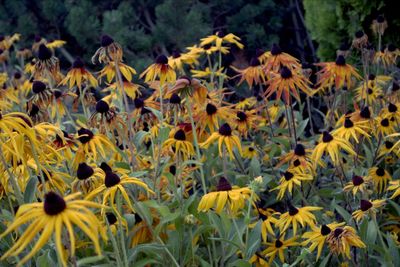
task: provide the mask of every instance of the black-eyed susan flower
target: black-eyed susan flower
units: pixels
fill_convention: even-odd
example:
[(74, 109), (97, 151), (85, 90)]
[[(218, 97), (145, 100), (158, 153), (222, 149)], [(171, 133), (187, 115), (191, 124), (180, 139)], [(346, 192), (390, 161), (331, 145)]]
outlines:
[(140, 85), (138, 84), (133, 83), (122, 77), (122, 88), (120, 82), (115, 82), (111, 84), (106, 88), (101, 91), (106, 92), (111, 92), (112, 98), (119, 98), (117, 97), (123, 94), (121, 93), (117, 93), (118, 91), (122, 92), (124, 91), (129, 98), (134, 99), (140, 96), (141, 96), (140, 87)]
[(292, 71), (301, 69), (301, 66), (299, 60), (292, 56), (287, 53), (283, 52), (279, 45), (274, 43), (271, 48), (271, 50), (259, 55), (258, 59), (264, 64), (266, 74), (267, 74), (271, 71), (278, 72), (282, 68), (280, 67), (285, 67)]
[(235, 108), (241, 110), (251, 109), (253, 107), (257, 104), (257, 100), (256, 97), (250, 97), (246, 98), (243, 98), (239, 99), (238, 103), (235, 104)]
[(337, 255), (341, 255), (345, 256), (349, 259), (351, 258), (350, 249), (352, 246), (360, 248), (365, 248), (366, 246), (357, 234), (354, 228), (347, 226), (342, 227), (337, 227), (331, 231), (326, 240), (326, 242), (331, 252)]
[(255, 129), (257, 126), (258, 122), (260, 119), (258, 115), (257, 114), (257, 110), (253, 109), (252, 110), (244, 111), (240, 110), (236, 112), (236, 117), (234, 117), (231, 121), (233, 127), (238, 130), (239, 133), (245, 137), (247, 137), (249, 131)]
[(223, 150), (222, 146), (224, 145), (228, 152), (231, 159), (233, 159), (234, 158), (233, 149), (237, 148), (241, 156), (242, 150), (240, 141), (239, 137), (233, 134), (230, 126), (227, 122), (219, 128), (218, 132), (214, 132), (205, 142), (200, 145), (205, 148), (206, 148), (211, 144), (218, 140), (218, 144), (219, 152), (220, 157), (223, 157)]
[(267, 242), (267, 235), (269, 234), (271, 235), (275, 235), (273, 227), (279, 219), (277, 218), (280, 214), (281, 213), (277, 212), (271, 208), (264, 209), (258, 208), (259, 219), (263, 220), (262, 221), (261, 226), (261, 235), (264, 242)]
[(60, 171), (54, 170), (49, 170), (45, 168), (40, 168), (39, 170), (35, 164), (33, 170), (40, 174), (37, 177), (39, 183), (38, 188), (39, 191), (47, 192), (51, 191), (55, 191), (64, 194), (67, 189), (70, 182), (71, 178), (68, 174)]
[[(279, 161), (275, 167), (279, 167), (289, 162), (289, 165), (294, 167), (298, 167), (302, 170), (304, 171), (309, 170), (312, 168), (312, 161), (311, 157), (312, 149), (305, 148), (305, 147), (302, 143), (297, 143), (293, 150), (292, 150), (281, 157), (280, 157)], [(322, 166), (324, 166), (324, 164), (321, 160), (317, 163)]]
[(340, 161), (341, 156), (340, 155), (342, 149), (348, 153), (354, 156), (356, 155), (350, 143), (344, 139), (340, 138), (336, 136), (332, 136), (328, 131), (324, 131), (321, 136), (319, 141), (320, 141), (318, 145), (314, 148), (311, 156), (313, 163), (314, 167), (316, 167), (318, 161), (320, 160), (324, 153), (328, 154), (334, 164), (337, 165)]
[(104, 233), (101, 229), (101, 225), (98, 219), (88, 208), (102, 208), (100, 204), (84, 200), (78, 200), (79, 193), (69, 195), (64, 198), (56, 193), (50, 192), (45, 195), (43, 202), (27, 204), (20, 206), (13, 222), (8, 226), (7, 230), (0, 235), (2, 239), (8, 234), (25, 224), (30, 222), (25, 231), (7, 252), (2, 255), (1, 261), (8, 257), (19, 255), (26, 247), (30, 245), (36, 235), (41, 232), (39, 239), (30, 249), (29, 253), (18, 261), (18, 266), (22, 266), (40, 250), (52, 236), (54, 236), (56, 248), (60, 256), (62, 265), (67, 267), (67, 258), (65, 254), (62, 239), (64, 225), (71, 244), (70, 251), (70, 255), (75, 256), (76, 240), (73, 224), (79, 227), (90, 239), (93, 242), (96, 253), (101, 256), (101, 251), (98, 234), (101, 233), (104, 238)]
[(226, 35), (223, 31), (219, 31), (215, 33), (217, 34), (211, 35), (201, 39), (200, 47), (204, 47), (205, 45), (209, 45), (213, 43), (215, 43), (216, 48), (221, 48), (223, 43), (226, 43), (235, 44), (238, 48), (243, 49), (244, 45), (240, 43), (241, 39), (237, 36), (231, 33), (227, 34)]
[(310, 212), (313, 211), (322, 210), (322, 207), (309, 206), (297, 208), (293, 206), (290, 202), (288, 206), (288, 211), (282, 214), (281, 215), (278, 221), (275, 225), (279, 228), (281, 233), (285, 232), (292, 224), (293, 230), (293, 235), (296, 235), (299, 224), (301, 227), (310, 226), (310, 227), (314, 226), (316, 221), (315, 216)]
[(46, 84), (40, 81), (33, 81), (32, 86), (32, 90), (33, 94), (31, 98), (29, 99), (28, 100), (27, 104), (28, 108), (33, 104), (37, 105), (39, 108), (44, 109), (51, 105), (53, 101), (53, 94), (52, 90), (49, 89)]
[(80, 163), (85, 161), (85, 157), (96, 161), (98, 157), (98, 153), (104, 159), (108, 153), (109, 154), (115, 151), (115, 146), (105, 135), (99, 134), (94, 134), (91, 130), (84, 128), (80, 128), (77, 132), (77, 138), (80, 143), (77, 149), (74, 160), (73, 165), (76, 166)]
[(222, 120), (227, 121), (234, 116), (234, 114), (232, 110), (228, 107), (222, 107), (216, 104), (212, 103), (208, 103), (204, 106), (199, 108), (194, 116), (199, 126), (200, 132), (204, 132), (207, 127), (211, 132), (212, 132), (216, 130), (219, 126), (219, 121)]
[(366, 132), (370, 130), (370, 128), (368, 124), (362, 121), (360, 122), (354, 122), (349, 118), (345, 118), (343, 125), (332, 132), (332, 135), (336, 136), (347, 141), (350, 141), (350, 139), (354, 139), (358, 144), (359, 140), (359, 137), (362, 136), (369, 139), (370, 135)]
[(276, 99), (280, 100), (283, 95), (283, 100), (287, 106), (292, 102), (290, 98), (291, 93), (295, 99), (300, 100), (299, 90), (308, 95), (311, 96), (312, 92), (309, 88), (309, 81), (297, 70), (290, 70), (288, 67), (284, 66), (279, 70), (279, 73), (273, 73), (271, 78), (266, 83), (268, 86), (264, 94), (266, 97), (270, 97), (272, 94), (276, 93)]
[(103, 63), (107, 64), (111, 61), (117, 62), (121, 62), (122, 61), (123, 51), (119, 43), (115, 42), (109, 35), (103, 35), (101, 38), (101, 46), (95, 53), (92, 58), (92, 62), (95, 63), (96, 59), (99, 63)]
[(68, 98), (75, 98), (77, 97), (74, 93), (61, 91), (61, 90), (56, 89), (52, 91), (53, 95), (53, 98), (52, 105), (50, 105), (50, 115), (53, 119), (57, 117), (58, 116), (61, 118), (65, 116), (67, 114), (68, 108), (65, 103)]
[(352, 43), (352, 46), (360, 50), (366, 47), (367, 47), (368, 43), (368, 37), (365, 33), (364, 31), (360, 30), (355, 33)]
[[(107, 168), (105, 174), (104, 183), (86, 195), (85, 199), (90, 200), (101, 194), (102, 196), (102, 202), (104, 206), (108, 202), (118, 216), (121, 217), (121, 215), (118, 210), (115, 203), (115, 198), (117, 193), (120, 192), (126, 204), (132, 212), (135, 212), (131, 201), (126, 188), (129, 184), (138, 186), (144, 189), (148, 193), (155, 194), (148, 186), (148, 185), (139, 179), (134, 177), (130, 177), (124, 174), (121, 176), (115, 172)], [(106, 208), (102, 208), (101, 212), (104, 214)]]
[(208, 193), (202, 197), (198, 206), (198, 212), (206, 212), (211, 209), (215, 208), (216, 213), (220, 214), (225, 206), (232, 215), (237, 215), (238, 211), (245, 207), (245, 203), (251, 196), (251, 189), (248, 187), (239, 188), (234, 186), (233, 188), (228, 180), (224, 177), (220, 177), (217, 187), (217, 191)]
[(101, 185), (105, 177), (105, 174), (103, 170), (93, 164), (89, 165), (84, 162), (79, 163), (76, 173), (76, 177), (72, 183), (71, 186), (73, 192), (80, 192), (86, 195)]
[(33, 77), (37, 80), (49, 79), (53, 79), (56, 83), (60, 82), (62, 78), (62, 74), (60, 72), (59, 60), (57, 57), (53, 56), (53, 54), (50, 49), (45, 46), (47, 45), (41, 44), (39, 47), (38, 57), (35, 64), (33, 72)]
[(241, 77), (238, 84), (240, 84), (244, 81), (246, 81), (249, 87), (252, 88), (253, 84), (257, 85), (266, 81), (265, 73), (259, 60), (255, 57), (253, 57), (250, 61), (250, 63), (248, 67), (244, 69), (239, 69), (233, 66), (230, 67), (240, 74), (237, 75)]
[(346, 223), (332, 223), (325, 225), (325, 224), (319, 227), (315, 226), (311, 227), (311, 231), (307, 232), (302, 235), (302, 239), (307, 239), (301, 243), (304, 247), (311, 243), (310, 247), (309, 248), (310, 252), (313, 252), (318, 247), (317, 258), (316, 257), (317, 261), (321, 255), (323, 247), (329, 234), (335, 229), (344, 225)]
[(360, 209), (352, 213), (353, 218), (358, 222), (359, 222), (365, 217), (368, 215), (374, 218), (376, 217), (376, 213), (378, 212), (378, 209), (385, 205), (385, 200), (379, 200), (379, 199), (372, 201), (361, 199), (360, 204)]
[(368, 187), (371, 183), (370, 176), (364, 177), (356, 175), (353, 175), (352, 180), (352, 181), (346, 184), (344, 188), (343, 187), (344, 192), (349, 192), (351, 191), (354, 196), (359, 192), (362, 194), (365, 194), (370, 193), (370, 190), (368, 190)]
[(392, 134), (396, 132), (395, 127), (397, 124), (394, 120), (394, 119), (386, 117), (377, 117), (375, 120), (375, 127), (376, 129), (375, 134), (378, 135), (387, 136)]
[(372, 181), (373, 181), (375, 189), (376, 190), (380, 193), (381, 193), (386, 189), (387, 185), (387, 184), (392, 178), (388, 171), (387, 172), (384, 168), (378, 167), (373, 167), (368, 170), (368, 174)]
[(376, 19), (374, 19), (372, 23), (371, 28), (374, 33), (374, 34), (379, 35), (383, 35), (388, 26), (387, 22), (384, 16), (382, 15), (378, 15)]
[(174, 50), (172, 54), (168, 59), (168, 64), (175, 70), (179, 70), (177, 71), (183, 72), (183, 68), (185, 64), (191, 66), (200, 64), (199, 63), (198, 59), (199, 55), (198, 54), (190, 53), (182, 53), (178, 50)]
[(322, 67), (322, 68), (317, 74), (319, 78), (318, 83), (318, 87), (327, 88), (331, 88), (334, 84), (336, 89), (340, 89), (344, 86), (351, 87), (352, 83), (352, 77), (358, 79), (362, 79), (355, 68), (348, 64), (343, 56), (338, 56), (335, 62), (330, 62), (316, 63), (315, 65)]
[(186, 134), (184, 130), (182, 129), (178, 129), (174, 131), (171, 131), (171, 137), (166, 140), (163, 145), (164, 149), (171, 149), (175, 155), (179, 154), (182, 158), (180, 159), (186, 160), (195, 154), (194, 148), (192, 142), (188, 141), (186, 138)]
[(68, 85), (69, 88), (73, 88), (76, 85), (80, 90), (82, 87), (82, 83), (86, 82), (90, 84), (91, 86), (95, 87), (99, 86), (96, 78), (87, 70), (86, 71), (85, 65), (81, 58), (77, 57), (79, 58), (76, 58), (72, 65), (72, 67), (69, 71), (65, 77), (60, 83), (60, 85)]
[(191, 70), (192, 76), (194, 78), (205, 78), (210, 76), (217, 77), (221, 77), (225, 78), (226, 76), (226, 72), (225, 72), (223, 67), (220, 68), (216, 70), (212, 70), (208, 67), (207, 67), (203, 70)]
[(305, 181), (310, 181), (313, 179), (312, 175), (308, 173), (304, 173), (298, 170), (294, 169), (288, 169), (288, 170), (284, 172), (283, 176), (281, 177), (279, 181), (279, 185), (271, 190), (271, 191), (275, 190), (279, 190), (277, 197), (278, 200), (282, 199), (285, 195), (286, 191), (287, 192), (291, 195), (294, 187), (297, 185), (297, 186), (301, 186), (301, 183)]
[(121, 62), (118, 62), (117, 67), (115, 61), (111, 61), (103, 67), (103, 68), (99, 73), (99, 74), (98, 78), (101, 79), (106, 76), (106, 81), (110, 84), (115, 77), (117, 73), (116, 67), (117, 68), (118, 68), (121, 73), (122, 78), (127, 81), (131, 83), (134, 74), (135, 75), (137, 71), (133, 68)]
[(154, 63), (149, 66), (145, 71), (140, 74), (140, 78), (145, 78), (145, 82), (152, 82), (156, 80), (158, 77), (160, 84), (161, 85), (162, 85), (166, 82), (174, 82), (176, 79), (176, 74), (173, 68), (169, 65), (168, 64), (168, 58), (164, 55), (160, 55), (156, 58), (155, 63)]
[(257, 157), (259, 152), (258, 151), (254, 144), (250, 144), (252, 145), (248, 145), (243, 148), (242, 155), (244, 158), (251, 159)]
[(285, 250), (286, 250), (290, 247), (299, 245), (299, 243), (295, 241), (297, 240), (297, 236), (295, 236), (291, 238), (285, 240), (285, 233), (278, 238), (270, 242), (265, 243), (266, 246), (267, 244), (267, 248), (261, 253), (264, 255), (268, 258), (269, 258), (269, 264), (272, 264), (273, 261), (278, 254), (279, 260), (280, 258), (281, 263), (285, 263)]

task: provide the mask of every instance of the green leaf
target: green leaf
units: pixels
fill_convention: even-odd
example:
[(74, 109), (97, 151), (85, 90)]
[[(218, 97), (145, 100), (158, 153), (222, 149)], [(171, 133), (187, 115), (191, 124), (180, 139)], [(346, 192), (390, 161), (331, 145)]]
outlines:
[(26, 186), (26, 189), (24, 193), (24, 203), (32, 203), (35, 197), (36, 190), (38, 182), (38, 179), (35, 177), (31, 177), (28, 182)]
[(377, 236), (377, 233), (378, 229), (377, 229), (375, 224), (374, 221), (369, 221), (368, 224), (367, 235), (366, 237), (367, 243), (372, 244), (374, 244), (376, 240)]
[(105, 257), (103, 255), (99, 255), (97, 256), (87, 257), (79, 260), (77, 261), (77, 265), (80, 266), (84, 266), (86, 265), (93, 266), (93, 263), (95, 263), (104, 259)]
[(350, 213), (342, 207), (336, 204), (336, 203), (333, 199), (332, 201), (332, 207), (337, 210), (338, 213), (343, 217), (346, 222), (349, 222), (351, 218), (352, 217)]
[(230, 264), (231, 266), (240, 267), (250, 267), (252, 266), (249, 262), (242, 259), (239, 259), (235, 261)]

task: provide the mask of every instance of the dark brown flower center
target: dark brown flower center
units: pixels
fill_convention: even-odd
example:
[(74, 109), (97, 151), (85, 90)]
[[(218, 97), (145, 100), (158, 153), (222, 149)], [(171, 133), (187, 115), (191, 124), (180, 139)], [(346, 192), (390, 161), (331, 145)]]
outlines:
[(361, 117), (365, 119), (369, 119), (371, 118), (371, 114), (369, 108), (367, 107), (365, 107), (361, 110), (360, 115)]
[(206, 111), (208, 115), (212, 115), (216, 113), (217, 111), (217, 107), (214, 105), (209, 103), (208, 105), (207, 103), (206, 110)]
[(271, 54), (274, 56), (281, 54), (282, 52), (281, 48), (279, 47), (280, 46), (274, 43), (272, 46), (271, 50)]
[(385, 145), (386, 149), (391, 149), (393, 146), (394, 145), (393, 142), (389, 141), (385, 141)]
[(160, 55), (156, 58), (155, 63), (158, 64), (168, 64), (168, 58), (164, 55)]
[(175, 140), (184, 141), (186, 140), (186, 136), (184, 131), (181, 129), (180, 129), (174, 134), (174, 138)]
[(177, 105), (181, 103), (181, 99), (179, 95), (174, 93), (174, 94), (171, 95), (169, 102), (172, 104), (177, 104)]
[(50, 49), (45, 46), (47, 45), (41, 44), (39, 47), (38, 56), (39, 60), (43, 60), (42, 61), (48, 60), (52, 57), (52, 53)]
[(352, 177), (352, 181), (354, 186), (358, 186), (364, 183), (364, 179), (360, 176), (355, 175)]
[(284, 177), (286, 181), (292, 180), (291, 179), (294, 177), (293, 173), (292, 173), (288, 171), (287, 170), (284, 174)]
[(120, 177), (115, 173), (111, 171), (107, 171), (105, 177), (105, 186), (108, 188), (112, 187), (120, 183)]
[(389, 103), (388, 108), (389, 112), (393, 113), (397, 111), (398, 110), (397, 106), (391, 103)]
[(111, 172), (112, 170), (112, 169), (106, 162), (102, 162), (99, 167), (105, 172)]
[(294, 216), (294, 215), (298, 214), (299, 210), (295, 207), (293, 205), (289, 204), (288, 209), (288, 211), (290, 216)]
[(228, 191), (232, 190), (232, 187), (228, 180), (224, 177), (220, 177), (217, 187), (217, 191)]
[(246, 121), (247, 117), (246, 113), (245, 113), (241, 111), (239, 111), (238, 113), (237, 111), (237, 116), (238, 120), (242, 122), (245, 121)]
[(292, 77), (292, 73), (290, 69), (285, 66), (283, 66), (280, 71), (280, 74), (283, 79), (288, 79)]
[(374, 91), (370, 88), (368, 88), (367, 92), (369, 95), (373, 94)]
[(376, 19), (378, 23), (383, 23), (385, 20), (383, 15), (378, 15), (377, 19)]
[(65, 201), (61, 196), (54, 192), (50, 192), (46, 194), (44, 198), (44, 210), (47, 215), (52, 215), (50, 216), (56, 215), (60, 213), (65, 210), (67, 206)]
[(232, 130), (229, 124), (228, 123), (224, 123), (219, 129), (219, 134), (223, 136), (231, 136), (232, 134)]
[(108, 35), (103, 35), (101, 38), (101, 45), (102, 47), (106, 47), (110, 45), (114, 42), (113, 38), (112, 38)]
[(387, 127), (389, 126), (389, 121), (386, 117), (385, 119), (382, 119), (380, 123), (382, 125), (380, 126)]
[(294, 154), (298, 156), (305, 156), (306, 154), (305, 147), (301, 144), (300, 143), (296, 145), (294, 150)]
[(34, 81), (32, 84), (32, 91), (37, 94), (42, 92), (46, 90), (46, 84), (40, 81)]
[(176, 166), (175, 165), (171, 165), (169, 168), (169, 172), (173, 175), (176, 175)]
[(355, 125), (354, 124), (351, 120), (350, 118), (346, 118), (344, 122), (344, 127), (347, 128), (351, 128)]
[(106, 213), (106, 217), (109, 224), (112, 225), (116, 223), (117, 221), (117, 217), (113, 214), (115, 213)]
[(99, 100), (96, 104), (96, 110), (98, 113), (102, 113), (103, 114), (108, 112), (110, 108), (108, 103), (103, 100)]
[(381, 177), (385, 175), (385, 170), (384, 169), (379, 167), (376, 171), (376, 175), (380, 176)]
[(282, 247), (283, 245), (283, 244), (278, 238), (275, 242), (275, 247), (278, 248)]
[(344, 232), (344, 229), (339, 227), (340, 228), (336, 228), (334, 231), (334, 237), (337, 238)]
[(76, 68), (74, 69), (80, 68), (84, 68), (84, 63), (79, 56), (78, 58), (76, 58), (72, 65), (72, 68)]
[(370, 201), (366, 200), (363, 200), (363, 198), (360, 202), (360, 209), (365, 212), (366, 211), (370, 209), (373, 205)]
[(334, 139), (333, 137), (329, 132), (325, 131), (323, 132), (323, 136), (322, 140), (324, 143), (328, 143), (332, 141)]
[(336, 65), (341, 66), (345, 66), (346, 64), (346, 62), (344, 56), (340, 55), (336, 58), (335, 64), (336, 62)]
[(90, 177), (94, 174), (94, 172), (93, 168), (88, 165), (87, 164), (83, 162), (84, 163), (80, 163), (77, 170), (77, 176), (79, 180), (84, 180)]
[(361, 30), (360, 30), (356, 32), (355, 35), (356, 38), (362, 38), (364, 36), (364, 32)]
[(294, 167), (296, 167), (300, 165), (301, 163), (299, 159), (296, 159), (293, 163)]
[(323, 226), (322, 224), (321, 231), (321, 235), (325, 236), (329, 234), (330, 234), (331, 230), (328, 226), (324, 224)]
[(84, 128), (80, 128), (78, 131), (79, 138), (78, 136), (78, 138), (81, 143), (85, 144), (89, 142), (94, 136), (93, 132), (88, 129)]
[(372, 81), (375, 80), (376, 76), (374, 74), (369, 74), (368, 79), (368, 80)]

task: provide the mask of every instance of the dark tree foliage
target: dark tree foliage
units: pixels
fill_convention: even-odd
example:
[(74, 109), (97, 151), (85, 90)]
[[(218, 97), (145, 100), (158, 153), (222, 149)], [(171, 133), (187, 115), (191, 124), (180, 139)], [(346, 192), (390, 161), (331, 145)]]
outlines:
[[(87, 62), (99, 45), (99, 37), (105, 33), (112, 35), (124, 48), (126, 61), (140, 70), (152, 61), (155, 56), (161, 53), (168, 54), (177, 49), (184, 51), (185, 47), (198, 43), (199, 39), (220, 30), (234, 33), (242, 38), (246, 46), (246, 52), (234, 51), (235, 57), (247, 64), (247, 60), (255, 54), (256, 48), (269, 49), (273, 43), (282, 40), (281, 46), (301, 57), (305, 47), (306, 31), (296, 11), (297, 0), (284, 1), (272, 0), (197, 0), (138, 0), (132, 1), (110, 0), (16, 0), (10, 1), (2, 0), (0, 4), (0, 34), (21, 33), (23, 38), (19, 45), (30, 47), (35, 35), (39, 35), (49, 39), (62, 39), (67, 41), (65, 48), (71, 55), (84, 57)], [(295, 36), (299, 31), (302, 36), (299, 43)], [(295, 14), (296, 23), (294, 23), (292, 13)]]

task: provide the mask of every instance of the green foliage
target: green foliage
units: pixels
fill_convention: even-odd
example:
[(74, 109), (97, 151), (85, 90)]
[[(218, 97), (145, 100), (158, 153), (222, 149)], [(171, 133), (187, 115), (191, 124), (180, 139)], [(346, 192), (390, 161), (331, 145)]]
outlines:
[(389, 22), (389, 27), (386, 32), (383, 40), (387, 42), (398, 43), (400, 38), (395, 30), (400, 25), (400, 21), (394, 13), (397, 4), (395, 1), (375, 0), (368, 1), (352, 0), (328, 0), (324, 1), (304, 0), (303, 3), (305, 11), (305, 15), (306, 25), (310, 32), (313, 39), (319, 43), (318, 56), (323, 60), (331, 59), (335, 57), (335, 52), (339, 47), (342, 42), (351, 42), (355, 32), (362, 29), (370, 36), (372, 35), (370, 27), (373, 21), (379, 14), (383, 14)]
[(278, 4), (273, 0), (243, 1), (244, 0), (226, 1), (169, 0), (135, 1), (106, 1), (84, 0), (78, 1), (56, 0), (42, 0), (38, 1), (19, 0), (15, 1), (7, 1), (0, 8), (0, 26), (2, 34), (21, 33), (23, 39), (21, 43), (30, 48), (35, 33), (50, 39), (62, 39), (67, 41), (66, 50), (72, 54), (84, 57), (87, 62), (99, 45), (99, 39), (101, 35), (106, 33), (110, 35), (123, 46), (127, 63), (142, 71), (159, 53), (170, 54), (175, 50), (183, 50), (188, 46), (198, 42), (200, 38), (207, 36), (220, 29), (237, 34), (242, 37), (249, 51), (253, 52), (257, 48), (269, 48), (273, 42), (278, 41), (278, 33), (282, 23), (282, 10), (278, 8)]

